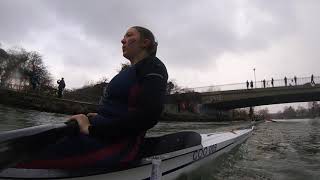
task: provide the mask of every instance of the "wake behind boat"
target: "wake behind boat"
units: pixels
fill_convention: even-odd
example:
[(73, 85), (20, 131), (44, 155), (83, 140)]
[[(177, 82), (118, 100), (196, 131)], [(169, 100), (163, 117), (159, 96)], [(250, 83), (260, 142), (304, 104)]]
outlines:
[(274, 122), (289, 123), (297, 123), (304, 122), (308, 122), (311, 120), (309, 119), (275, 119), (271, 120)]
[(267, 122), (278, 122), (272, 119), (268, 119), (264, 121)]
[(157, 176), (162, 176), (161, 179), (174, 179), (183, 173), (190, 171), (230, 150), (246, 140), (252, 133), (254, 126), (250, 128), (217, 133), (201, 134), (194, 132), (180, 132), (157, 137), (152, 137), (146, 138), (141, 154), (142, 160), (127, 167), (118, 167), (110, 169), (87, 169), (75, 170), (41, 169), (22, 169), (12, 168), (4, 169), (0, 174), (0, 179), (69, 179), (104, 180), (124, 180), (128, 179), (133, 180), (138, 180), (151, 179), (151, 174), (153, 174), (152, 179), (156, 179)]

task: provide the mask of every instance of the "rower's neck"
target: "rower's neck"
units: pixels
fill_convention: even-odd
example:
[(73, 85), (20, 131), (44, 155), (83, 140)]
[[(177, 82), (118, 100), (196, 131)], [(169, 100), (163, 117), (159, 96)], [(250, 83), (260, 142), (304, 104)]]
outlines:
[(148, 55), (148, 53), (144, 51), (142, 52), (136, 56), (131, 60), (130, 59), (131, 65), (135, 65), (136, 64), (147, 57)]

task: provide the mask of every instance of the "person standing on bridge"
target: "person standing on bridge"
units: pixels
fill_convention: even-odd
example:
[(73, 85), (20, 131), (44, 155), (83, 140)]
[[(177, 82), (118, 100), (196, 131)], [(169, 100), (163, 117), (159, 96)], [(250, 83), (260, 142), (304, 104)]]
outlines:
[(314, 76), (312, 73), (311, 78), (311, 85), (315, 85)]
[(297, 77), (295, 75), (294, 78), (295, 86), (297, 86)]
[(249, 81), (247, 79), (246, 84), (248, 90), (249, 88)]
[(263, 87), (266, 88), (266, 80), (264, 78), (263, 83)]
[(250, 86), (252, 90), (253, 88), (253, 81), (251, 79)]
[(287, 85), (287, 77), (285, 75), (284, 81), (286, 87)]
[(274, 86), (274, 80), (275, 79), (271, 78), (271, 84), (273, 88)]
[(52, 146), (48, 150), (43, 159), (37, 160), (33, 163), (24, 165), (30, 168), (62, 168), (66, 169), (71, 168), (101, 168), (125, 166), (139, 158), (139, 151), (147, 130), (155, 126), (158, 122), (163, 109), (164, 105), (168, 75), (165, 65), (156, 57), (157, 47), (158, 45), (152, 32), (144, 27), (135, 26), (128, 29), (121, 41), (123, 56), (130, 61), (131, 65), (118, 73), (108, 84), (105, 95), (99, 108), (97, 113), (81, 114), (72, 116), (69, 120), (76, 120), (80, 128), (80, 134), (74, 137), (70, 137)]

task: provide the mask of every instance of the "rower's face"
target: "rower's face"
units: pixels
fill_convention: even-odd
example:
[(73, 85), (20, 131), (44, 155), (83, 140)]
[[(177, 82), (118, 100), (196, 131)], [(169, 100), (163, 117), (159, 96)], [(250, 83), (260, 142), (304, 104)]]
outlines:
[(141, 41), (140, 37), (140, 33), (134, 28), (129, 28), (121, 41), (122, 45), (123, 56), (128, 59), (131, 60), (136, 56), (142, 51), (143, 51), (143, 44)]

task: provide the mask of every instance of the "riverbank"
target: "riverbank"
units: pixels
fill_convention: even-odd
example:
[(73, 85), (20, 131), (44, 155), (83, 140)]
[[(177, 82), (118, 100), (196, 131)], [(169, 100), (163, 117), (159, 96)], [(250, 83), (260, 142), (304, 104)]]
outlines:
[[(28, 92), (19, 92), (11, 90), (4, 89), (0, 89), (0, 103), (7, 106), (16, 107), (24, 109), (39, 110), (37, 111), (45, 112), (58, 113), (71, 115), (74, 114), (86, 114), (90, 112), (97, 112), (98, 104), (86, 102), (67, 99), (63, 99), (59, 98), (41, 95), (36, 93)], [(232, 119), (231, 117), (227, 116), (208, 115), (188, 112), (187, 111), (183, 112), (175, 113), (170, 111), (170, 108), (166, 108), (162, 115), (160, 121), (167, 122), (177, 121), (180, 122), (215, 122), (218, 124), (228, 124)]]
[(13, 90), (0, 89), (0, 98), (1, 96), (0, 102), (1, 104), (13, 107), (20, 107), (18, 108), (37, 110), (39, 111), (56, 113), (67, 114), (76, 114), (83, 113), (85, 114), (91, 112), (96, 112), (98, 105), (90, 103), (75, 101), (64, 99), (54, 98), (56, 97), (43, 96), (38, 94), (12, 91)]

